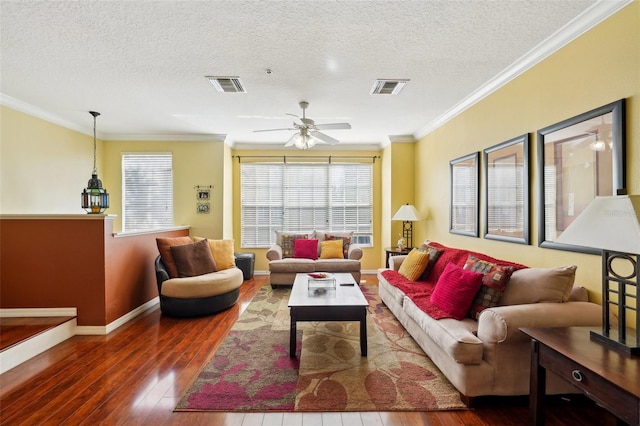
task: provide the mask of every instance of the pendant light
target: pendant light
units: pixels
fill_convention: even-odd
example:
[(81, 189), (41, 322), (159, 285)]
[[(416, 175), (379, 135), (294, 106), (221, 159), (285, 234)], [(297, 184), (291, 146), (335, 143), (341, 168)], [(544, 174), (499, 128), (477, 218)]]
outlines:
[(87, 188), (84, 189), (81, 195), (81, 202), (82, 208), (90, 214), (99, 214), (104, 212), (109, 206), (109, 195), (106, 189), (102, 189), (102, 183), (97, 174), (96, 163), (96, 119), (100, 114), (99, 112), (89, 111), (94, 120), (93, 137), (93, 170), (91, 179), (88, 182)]

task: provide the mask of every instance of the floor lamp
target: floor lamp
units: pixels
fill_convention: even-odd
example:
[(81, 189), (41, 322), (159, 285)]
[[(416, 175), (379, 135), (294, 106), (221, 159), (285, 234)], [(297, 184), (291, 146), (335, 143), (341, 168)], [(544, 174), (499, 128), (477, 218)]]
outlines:
[[(618, 195), (620, 196), (596, 197), (559, 237), (555, 242), (602, 249), (602, 276), (603, 320), (602, 333), (591, 331), (591, 339), (605, 344), (619, 351), (632, 355), (640, 355), (640, 322), (638, 298), (640, 253), (640, 195)], [(615, 333), (611, 333), (610, 314), (613, 308), (617, 312), (619, 323), (616, 338)], [(626, 327), (628, 314), (635, 314), (635, 331), (629, 334)]]
[(412, 226), (414, 221), (421, 220), (419, 214), (413, 205), (408, 204), (402, 205), (392, 218), (393, 221), (403, 221), (403, 237), (405, 240), (407, 249), (413, 248), (412, 239)]

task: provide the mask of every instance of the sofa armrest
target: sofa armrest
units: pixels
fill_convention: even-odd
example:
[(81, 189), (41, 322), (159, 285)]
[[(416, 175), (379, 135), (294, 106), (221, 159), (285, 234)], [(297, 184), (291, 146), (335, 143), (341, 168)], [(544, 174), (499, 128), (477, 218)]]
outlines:
[(276, 260), (281, 260), (282, 258), (282, 249), (280, 245), (274, 244), (269, 249), (266, 254), (266, 256), (269, 261)]
[(356, 244), (350, 244), (349, 246), (347, 259), (348, 258), (349, 259), (355, 260), (359, 260), (362, 258), (363, 254), (362, 250), (360, 246)]
[(398, 271), (402, 263), (407, 257), (407, 255), (397, 255), (393, 256), (390, 256), (388, 262), (389, 260), (389, 268), (393, 270)]
[(582, 326), (600, 326), (602, 322), (602, 309), (600, 305), (588, 302), (538, 303), (495, 307), (486, 309), (479, 315), (477, 337), (485, 343), (500, 343), (506, 341), (526, 341), (530, 338), (519, 331), (520, 327), (559, 327)]

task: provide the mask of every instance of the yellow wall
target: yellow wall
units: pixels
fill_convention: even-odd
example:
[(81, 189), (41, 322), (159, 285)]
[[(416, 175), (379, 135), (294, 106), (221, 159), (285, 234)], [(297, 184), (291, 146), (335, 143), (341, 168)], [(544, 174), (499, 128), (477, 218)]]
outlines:
[[(173, 156), (174, 202), (174, 224), (179, 225), (190, 225), (190, 235), (211, 238), (222, 238), (223, 234), (224, 166), (224, 143), (220, 141), (206, 141), (202, 142), (183, 141), (107, 141), (104, 146), (104, 162), (106, 166), (103, 183), (108, 184), (111, 201), (110, 213), (119, 215), (114, 222), (115, 232), (122, 230), (122, 184), (121, 153), (148, 152), (171, 152)], [(210, 196), (210, 213), (206, 214), (197, 213), (196, 206), (197, 201), (195, 186), (208, 186), (213, 185)]]
[[(81, 191), (85, 188), (93, 170), (93, 137), (51, 123), (5, 106), (0, 106), (0, 214), (78, 214), (85, 213), (81, 206)], [(105, 186), (102, 149), (103, 143), (97, 140), (97, 171)], [(87, 111), (87, 129), (91, 128), (93, 119)]]
[[(375, 159), (373, 171), (374, 186), (373, 191), (373, 248), (363, 248), (362, 270), (375, 270), (382, 266), (380, 249), (381, 239), (381, 200), (382, 178), (382, 162), (380, 158)], [(233, 235), (237, 237), (235, 243), (237, 251), (247, 251), (254, 252), (256, 257), (255, 266), (256, 271), (268, 271), (268, 262), (266, 258), (267, 248), (253, 249), (240, 247), (241, 225), (240, 190), (240, 168), (238, 158), (233, 159), (233, 210), (234, 214)], [(322, 150), (303, 151), (297, 150), (271, 150), (267, 151), (243, 150), (234, 150), (232, 155), (241, 157), (258, 156), (324, 156), (354, 156), (371, 158), (375, 156), (381, 156), (381, 151), (338, 151)], [(276, 161), (276, 159), (263, 158), (262, 159), (254, 158), (241, 161)], [(337, 159), (334, 161), (346, 161)], [(300, 161), (297, 157), (295, 160)]]
[[(627, 138), (627, 187), (630, 194), (640, 193), (640, 62), (640, 2), (636, 1), (505, 86), (423, 138), (416, 144), (416, 207), (421, 211), (428, 207), (431, 216), (417, 231), (418, 235), (451, 246), (473, 249), (532, 266), (556, 266), (566, 264), (578, 264), (576, 282), (588, 288), (593, 299), (601, 301), (600, 257), (558, 250), (538, 248), (538, 194), (536, 190), (536, 130), (625, 97), (626, 98)], [(531, 133), (531, 242), (529, 246), (449, 234), (449, 160), (487, 148), (527, 132)], [(485, 228), (481, 220), (480, 231)]]

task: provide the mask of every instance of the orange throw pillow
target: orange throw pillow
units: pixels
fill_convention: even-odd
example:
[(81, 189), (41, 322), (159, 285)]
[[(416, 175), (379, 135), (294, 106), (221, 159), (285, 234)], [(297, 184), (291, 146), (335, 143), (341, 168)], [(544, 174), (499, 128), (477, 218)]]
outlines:
[(182, 237), (162, 238), (156, 238), (156, 240), (161, 259), (167, 270), (169, 274), (170, 278), (177, 278), (178, 274), (177, 267), (172, 255), (170, 247), (172, 246), (179, 245), (189, 244), (193, 242), (190, 237), (186, 236)]

